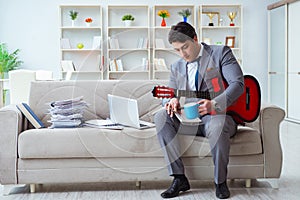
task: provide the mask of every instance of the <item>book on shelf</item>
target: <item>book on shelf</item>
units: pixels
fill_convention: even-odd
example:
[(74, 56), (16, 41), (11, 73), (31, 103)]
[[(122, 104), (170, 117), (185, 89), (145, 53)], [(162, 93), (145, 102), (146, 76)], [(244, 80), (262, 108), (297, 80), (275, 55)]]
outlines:
[(114, 60), (110, 60), (110, 63), (109, 68), (110, 66), (110, 71), (123, 71), (123, 64), (121, 59), (112, 59)]
[(146, 49), (148, 46), (148, 38), (140, 38), (139, 37), (138, 42), (137, 48), (140, 49)]
[(118, 71), (123, 71), (123, 64), (121, 59), (118, 59), (116, 60)]
[(109, 41), (109, 45), (111, 49), (119, 49), (120, 48), (118, 39), (116, 38), (109, 37), (108, 39)]
[(163, 39), (159, 38), (156, 38), (155, 41), (155, 47), (158, 48), (165, 48), (165, 45)]
[(142, 48), (143, 40), (143, 38), (139, 38), (138, 41), (138, 43), (137, 48), (140, 49)]
[(112, 60), (110, 60), (109, 63), (109, 70), (112, 71), (116, 71), (116, 67), (114, 59)]
[(93, 39), (92, 49), (100, 49), (101, 47), (101, 38), (102, 40), (101, 36), (94, 36)]
[(103, 56), (99, 55), (97, 55), (97, 62), (96, 60), (97, 64), (97, 65), (100, 71), (104, 70), (103, 69)]
[(148, 44), (149, 42), (148, 38), (144, 38), (143, 43), (142, 49), (143, 48), (144, 49), (148, 48)]
[(72, 60), (62, 60), (61, 63), (62, 70), (65, 72), (72, 71), (76, 71), (75, 65), (74, 64)]
[(118, 64), (117, 65), (117, 60), (115, 58), (113, 61), (115, 71), (119, 71)]
[(142, 58), (142, 70), (146, 71), (149, 70), (149, 60), (146, 58)]
[(162, 71), (167, 71), (168, 69), (164, 59), (162, 58), (154, 58), (154, 64), (155, 70)]
[(61, 38), (61, 49), (71, 49), (71, 47), (70, 42), (68, 38)]
[(38, 129), (41, 128), (45, 128), (45, 125), (43, 123), (33, 111), (27, 103), (16, 104), (17, 107), (22, 113), (30, 122), (34, 127)]

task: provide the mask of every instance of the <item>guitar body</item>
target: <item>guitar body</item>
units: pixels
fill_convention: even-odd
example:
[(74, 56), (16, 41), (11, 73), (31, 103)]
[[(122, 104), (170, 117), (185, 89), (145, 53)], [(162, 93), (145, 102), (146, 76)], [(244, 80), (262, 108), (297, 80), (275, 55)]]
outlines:
[(245, 122), (252, 122), (257, 119), (258, 116), (260, 111), (261, 103), (261, 96), (260, 87), (258, 82), (253, 76), (249, 75), (245, 75), (244, 78), (244, 91), (242, 95), (236, 100), (234, 104), (233, 104), (227, 108), (227, 114), (231, 115), (237, 123), (242, 124)]
[[(240, 124), (244, 124), (246, 122), (252, 122), (257, 119), (260, 111), (261, 103), (261, 96), (260, 87), (258, 82), (254, 76), (248, 75), (244, 75), (244, 91), (240, 97), (230, 106), (226, 109), (226, 113), (232, 116), (236, 123)], [(163, 86), (155, 86), (152, 92), (154, 97), (163, 98), (171, 98), (177, 96), (195, 97), (199, 98), (212, 99), (211, 96), (216, 96), (219, 94), (214, 94), (206, 92), (198, 91), (200, 92), (190, 91), (181, 91), (170, 88)], [(226, 88), (229, 84), (224, 83)], [(214, 112), (210, 114), (215, 114)]]

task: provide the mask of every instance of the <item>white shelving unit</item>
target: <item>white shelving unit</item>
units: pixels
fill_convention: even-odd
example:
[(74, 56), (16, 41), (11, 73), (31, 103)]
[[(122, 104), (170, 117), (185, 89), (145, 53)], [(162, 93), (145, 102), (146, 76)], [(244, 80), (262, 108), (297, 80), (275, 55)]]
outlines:
[[(107, 59), (108, 79), (150, 79), (150, 13), (148, 5), (121, 6), (117, 5), (112, 5), (108, 6), (107, 15), (108, 24), (107, 29)], [(122, 19), (123, 15), (131, 14), (135, 19), (130, 27), (126, 27)]]
[[(192, 15), (188, 18), (187, 22), (194, 26), (195, 26), (196, 22), (196, 13), (194, 5), (155, 5), (153, 8), (153, 44), (152, 73), (152, 79), (168, 79), (170, 71), (170, 66), (173, 62), (177, 61), (180, 57), (177, 53), (168, 42), (168, 34), (172, 25), (174, 25), (181, 21), (183, 21), (183, 17), (178, 14), (178, 12), (184, 9), (190, 9)], [(165, 19), (166, 21), (166, 26), (162, 27), (161, 24), (162, 18), (157, 13), (161, 10), (166, 10), (170, 13), (170, 17)], [(165, 66), (161, 66), (161, 62), (155, 60), (160, 60), (160, 59), (164, 59)]]
[[(242, 9), (241, 5), (200, 5), (199, 8), (199, 20), (198, 18), (199, 28), (200, 40), (208, 44), (219, 44), (231, 46), (232, 51), (241, 65), (242, 65), (242, 34), (241, 36), (242, 28), (242, 23), (243, 19)], [(228, 16), (228, 12), (235, 12), (236, 16), (233, 20), (234, 26), (230, 26), (230, 20)], [(209, 15), (210, 13), (214, 14), (211, 21)], [(226, 37), (228, 37), (228, 43), (226, 43)], [(213, 26), (209, 25), (212, 21)], [(232, 47), (231, 44), (235, 44)]]
[[(60, 49), (61, 55), (61, 61), (68, 61), (73, 63), (76, 71), (71, 71), (69, 70), (65, 71), (61, 65), (62, 79), (66, 79), (67, 77), (71, 79), (103, 79), (103, 46), (102, 13), (102, 9), (100, 5), (62, 5), (59, 7), (60, 17), (60, 31), (61, 45)], [(74, 25), (72, 25), (72, 20), (68, 13), (72, 10), (73, 10), (79, 13), (75, 21)], [(88, 27), (85, 21), (86, 18), (92, 18), (92, 23)], [(85, 46), (79, 50), (78, 46), (80, 43)]]
[[(65, 71), (61, 68), (63, 79), (69, 78), (76, 79), (169, 79), (170, 65), (181, 58), (168, 42), (168, 36), (171, 26), (183, 21), (183, 17), (177, 13), (185, 9), (189, 9), (193, 15), (188, 17), (187, 22), (194, 26), (197, 32), (200, 41), (207, 42), (206, 38), (210, 38), (210, 43), (215, 44), (218, 42), (225, 44), (226, 37), (230, 36), (234, 36), (234, 46), (232, 50), (239, 61), (242, 62), (242, 40), (241, 36), (242, 28), (242, 9), (240, 5), (199, 5), (199, 7), (194, 5), (155, 5), (151, 8), (147, 5), (108, 5), (105, 11), (106, 15), (104, 21), (102, 17), (103, 13), (101, 5), (63, 5), (59, 6), (60, 13), (61, 61), (71, 61), (75, 67), (75, 71)], [(161, 26), (162, 18), (156, 14), (161, 10), (166, 10), (170, 13), (170, 17), (166, 19), (166, 26)], [(135, 19), (131, 26), (125, 26), (122, 17), (130, 13)], [(235, 26), (229, 26), (230, 21), (227, 15), (228, 11), (238, 13), (234, 20)], [(78, 11), (78, 16), (73, 26), (69, 14), (71, 10)], [(210, 11), (218, 14), (213, 18), (214, 26), (208, 26), (209, 20), (207, 15)], [(92, 24), (88, 27), (85, 22), (85, 18), (93, 18)], [(107, 25), (105, 36), (103, 36), (103, 24)], [(80, 43), (84, 44), (84, 48), (80, 49), (76, 46)], [(94, 49), (95, 40), (101, 45)], [(105, 49), (105, 59), (104, 56), (104, 47)]]

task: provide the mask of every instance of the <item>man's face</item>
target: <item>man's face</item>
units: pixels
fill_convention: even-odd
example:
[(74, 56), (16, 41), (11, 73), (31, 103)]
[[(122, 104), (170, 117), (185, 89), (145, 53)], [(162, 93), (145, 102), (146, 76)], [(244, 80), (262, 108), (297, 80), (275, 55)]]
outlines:
[(199, 45), (197, 41), (197, 39), (193, 39), (195, 40), (188, 40), (183, 43), (179, 42), (173, 42), (172, 45), (173, 47), (185, 61), (189, 62), (193, 61), (198, 57), (199, 51)]

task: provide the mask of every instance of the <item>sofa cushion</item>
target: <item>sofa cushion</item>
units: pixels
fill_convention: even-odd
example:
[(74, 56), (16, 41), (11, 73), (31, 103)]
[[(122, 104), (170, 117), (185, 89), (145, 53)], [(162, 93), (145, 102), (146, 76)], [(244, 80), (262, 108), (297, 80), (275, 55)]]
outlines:
[[(19, 136), (18, 149), (19, 157), (24, 159), (29, 158), (77, 158), (110, 157), (162, 157), (163, 155), (156, 134), (155, 128), (140, 130), (126, 127), (122, 131), (116, 130), (88, 128), (64, 129), (32, 129), (22, 132)], [(260, 134), (253, 129), (244, 127), (239, 129), (238, 134), (231, 139), (231, 146), (230, 155), (250, 155), (262, 153)], [(184, 157), (200, 157), (210, 155), (210, 148), (207, 139), (202, 137), (186, 136), (181, 135), (180, 138), (182, 150), (184, 153)]]
[[(235, 136), (233, 136), (230, 140), (231, 144), (230, 149), (230, 156), (249, 155), (254, 155), (263, 153), (262, 149), (262, 145), (260, 133), (256, 130), (248, 127), (239, 127), (237, 132)], [(198, 152), (198, 155), (201, 157), (207, 156), (211, 156), (209, 144), (208, 139), (203, 137), (195, 137), (194, 143), (193, 143), (191, 148), (188, 150), (196, 151), (192, 153), (189, 154), (194, 155)]]
[(70, 99), (76, 97), (83, 96), (85, 102), (89, 103), (89, 107), (84, 111), (84, 120), (88, 120), (98, 118), (106, 119), (109, 115), (109, 108), (107, 99), (107, 95), (112, 94), (137, 99), (139, 110), (139, 115), (142, 120), (151, 121), (152, 113), (153, 112), (161, 107), (161, 100), (153, 97), (151, 91), (155, 85), (165, 85), (168, 81), (156, 80), (128, 80), (124, 81), (120, 80), (90, 80), (82, 81), (75, 80), (77, 81), (37, 81), (31, 83), (29, 105), (35, 113), (47, 127), (51, 125), (49, 122), (50, 116), (48, 112), (50, 102), (57, 101), (55, 100)]

